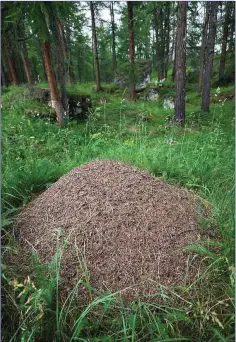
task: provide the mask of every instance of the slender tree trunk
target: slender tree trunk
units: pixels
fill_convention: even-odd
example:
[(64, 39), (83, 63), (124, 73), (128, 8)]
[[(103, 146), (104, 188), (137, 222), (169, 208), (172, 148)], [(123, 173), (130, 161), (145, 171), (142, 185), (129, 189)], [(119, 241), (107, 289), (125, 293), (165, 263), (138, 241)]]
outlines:
[(95, 71), (96, 81), (96, 91), (100, 91), (101, 89), (100, 70), (99, 65), (98, 46), (97, 39), (95, 22), (94, 9), (94, 4), (91, 0), (90, 3), (91, 16), (92, 26), (92, 32), (93, 42), (94, 60)]
[(67, 111), (67, 107), (68, 107), (67, 103), (66, 84), (66, 73), (65, 62), (63, 54), (61, 54), (61, 41), (58, 30), (58, 26), (55, 26), (56, 37), (57, 42), (56, 47), (57, 56), (58, 68), (58, 76), (60, 84), (60, 91), (61, 101), (65, 112)]
[(159, 59), (160, 69), (159, 74), (160, 80), (164, 79), (164, 72), (165, 54), (165, 40), (164, 29), (163, 27), (164, 23), (163, 16), (164, 18), (163, 8), (160, 8), (159, 21), (160, 19), (160, 44), (159, 48), (160, 52)]
[(57, 24), (58, 35), (59, 37), (62, 49), (63, 55), (64, 60), (67, 67), (66, 68), (65, 75), (66, 79), (66, 83), (70, 84), (72, 83), (70, 78), (69, 69), (69, 62), (68, 58), (67, 47), (64, 30), (61, 22), (58, 17), (56, 20)]
[(185, 96), (186, 74), (186, 49), (187, 27), (187, 5), (188, 3), (184, 1), (179, 1), (179, 10), (177, 30), (177, 34), (176, 51), (179, 51), (176, 55), (176, 64), (175, 87), (176, 91), (175, 110), (175, 114), (173, 120), (175, 123), (183, 125), (185, 124)]
[(230, 17), (229, 34), (229, 43), (228, 50), (231, 52), (235, 52), (235, 2), (231, 1), (230, 1), (228, 5), (231, 7), (230, 10)]
[(129, 89), (129, 96), (131, 101), (135, 101), (136, 94), (135, 91), (135, 67), (134, 63), (135, 53), (134, 34), (133, 25), (133, 2), (129, 1), (127, 2), (128, 12), (128, 26), (129, 46), (129, 84), (130, 82)]
[(57, 88), (55, 77), (53, 71), (50, 54), (50, 45), (48, 42), (44, 41), (43, 40), (42, 45), (44, 62), (47, 76), (51, 94), (52, 105), (55, 109), (57, 117), (57, 121), (60, 127), (64, 127), (64, 112), (62, 104), (60, 100), (59, 94)]
[(216, 33), (216, 24), (217, 18), (218, 2), (212, 2), (214, 1), (210, 2), (209, 19), (209, 26), (207, 38), (206, 43), (207, 48), (206, 51), (206, 57), (204, 70), (203, 77), (202, 103), (201, 106), (202, 110), (207, 111), (209, 111), (210, 101), (210, 88), (212, 72), (213, 62), (214, 53), (214, 49)]
[(6, 77), (5, 74), (2, 63), (1, 64), (1, 83), (3, 87), (6, 87), (7, 85)]
[[(173, 83), (175, 81), (176, 69), (176, 58), (177, 52), (176, 54), (176, 49), (177, 47), (175, 42), (174, 52), (174, 59), (173, 66), (172, 75), (172, 79)], [(176, 37), (175, 41), (176, 43), (177, 41), (177, 31), (176, 33)]]
[[(176, 62), (175, 64), (176, 58), (176, 42), (177, 38), (176, 23), (176, 16), (174, 12), (173, 30), (172, 41), (171, 58), (171, 59), (173, 62), (172, 76), (171, 76), (173, 83), (175, 79), (175, 66)], [(176, 4), (173, 4), (173, 9), (175, 5)]]
[(225, 2), (225, 19), (224, 24), (223, 35), (222, 44), (220, 61), (219, 76), (219, 82), (221, 82), (224, 78), (225, 67), (226, 55), (227, 41), (228, 37), (229, 19), (230, 11), (229, 2)]
[(152, 39), (152, 67), (155, 68), (155, 30), (153, 30)]
[(11, 82), (11, 84), (16, 85), (17, 85), (18, 81), (17, 83), (17, 78), (15, 65), (13, 57), (9, 56), (8, 59), (8, 64), (10, 76)]
[(71, 43), (71, 33), (70, 22), (70, 18), (68, 18), (68, 21), (66, 27), (65, 25), (66, 39), (67, 54), (68, 60), (68, 67), (69, 79), (69, 83), (74, 83), (75, 81), (75, 76), (73, 71), (71, 59), (70, 55)]
[(22, 47), (20, 52), (24, 67), (25, 73), (26, 74), (27, 82), (28, 84), (32, 84), (33, 83), (32, 70), (31, 72), (30, 62), (28, 57), (24, 50), (26, 50)]
[(167, 5), (165, 17), (165, 27), (166, 39), (165, 56), (165, 79), (167, 79), (168, 73), (169, 59), (170, 41), (170, 10), (169, 3), (167, 3)]
[(160, 58), (159, 47), (160, 49), (159, 42), (159, 25), (158, 27), (159, 14), (158, 9), (156, 7), (156, 3), (154, 2), (153, 16), (154, 18), (154, 25), (156, 40), (155, 48), (156, 52), (156, 63), (157, 77), (159, 81), (160, 79)]
[[(67, 105), (66, 82), (66, 70), (65, 65), (66, 61), (65, 56), (66, 58), (66, 51), (65, 42), (63, 42), (63, 30), (59, 20), (57, 14), (54, 4), (50, 1), (51, 2), (47, 2), (50, 18), (50, 28), (54, 37), (55, 37), (55, 43), (54, 50), (56, 51), (57, 71), (58, 71), (57, 76), (58, 79), (60, 84), (60, 95), (61, 103), (63, 107), (66, 116), (67, 109)], [(60, 52), (62, 51), (63, 53)]]
[(115, 27), (114, 14), (114, 10), (113, 5), (114, 5), (113, 1), (111, 1), (110, 8), (111, 19), (112, 37), (112, 62), (113, 78), (114, 81), (115, 77), (115, 76), (117, 68), (116, 51), (115, 33)]
[(210, 2), (206, 2), (206, 9), (205, 7), (206, 12), (205, 15), (203, 32), (202, 39), (202, 43), (200, 55), (200, 69), (199, 78), (198, 82), (197, 93), (200, 93), (202, 90), (203, 79), (203, 75), (205, 63), (206, 56), (207, 42), (207, 34), (209, 26), (209, 16)]
[(27, 82), (28, 84), (32, 84), (33, 83), (33, 79), (31, 67), (29, 58), (28, 57), (27, 49), (25, 41), (23, 40), (25, 37), (25, 32), (24, 21), (23, 21), (19, 23), (15, 30), (16, 37), (20, 40), (17, 45), (18, 45), (19, 50), (20, 54), (23, 64)]

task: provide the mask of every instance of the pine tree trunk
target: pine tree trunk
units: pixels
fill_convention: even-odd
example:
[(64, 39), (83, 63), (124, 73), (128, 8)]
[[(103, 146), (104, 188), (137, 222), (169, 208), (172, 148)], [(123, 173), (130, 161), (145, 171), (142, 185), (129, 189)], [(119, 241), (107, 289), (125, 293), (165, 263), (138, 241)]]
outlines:
[(59, 94), (57, 88), (55, 77), (53, 71), (50, 54), (50, 45), (48, 42), (44, 41), (43, 40), (42, 45), (44, 62), (48, 81), (51, 93), (52, 106), (54, 107), (56, 112), (58, 125), (61, 127), (64, 127), (64, 112), (62, 104), (60, 100)]
[(94, 58), (94, 62), (96, 81), (96, 91), (100, 91), (101, 89), (100, 71), (99, 66), (98, 46), (97, 39), (95, 22), (94, 9), (94, 5), (92, 1), (90, 1), (91, 18), (92, 24), (92, 30), (93, 44)]
[(226, 53), (228, 34), (229, 21), (230, 9), (229, 4), (227, 1), (225, 4), (225, 11), (226, 9), (225, 18), (224, 24), (223, 35), (222, 44), (220, 61), (219, 76), (219, 82), (220, 82), (224, 79), (225, 65), (226, 57)]
[(158, 14), (158, 9), (156, 7), (155, 1), (154, 3), (153, 15), (154, 19), (154, 25), (156, 40), (155, 48), (156, 54), (156, 63), (157, 77), (160, 82), (160, 61), (159, 44), (159, 29), (158, 22), (159, 18)]
[(164, 23), (163, 16), (164, 16), (162, 7), (161, 9), (160, 7), (159, 19), (160, 21), (160, 31), (159, 29), (160, 35), (160, 43), (159, 48), (160, 52), (159, 59), (159, 76), (160, 80), (163, 80), (164, 78), (164, 68), (165, 60), (164, 62), (165, 56), (165, 38), (163, 25)]
[[(172, 74), (171, 76), (173, 83), (175, 79), (175, 69), (176, 53), (176, 39), (177, 41), (176, 35), (177, 31), (176, 33), (176, 16), (174, 15), (173, 27), (172, 30), (173, 30), (172, 41), (171, 58), (171, 60), (173, 61), (173, 65)], [(173, 4), (173, 9), (175, 5), (176, 4)]]
[(60, 92), (61, 100), (65, 113), (67, 110), (67, 103), (66, 84), (66, 75), (68, 81), (68, 73), (66, 73), (65, 63), (66, 61), (64, 58), (65, 54), (61, 54), (61, 48), (63, 51), (62, 41), (60, 35), (59, 28), (57, 24), (57, 22), (55, 26), (56, 46), (57, 57), (58, 67), (58, 75), (60, 86)]
[(68, 21), (66, 26), (65, 27), (65, 32), (67, 47), (68, 64), (69, 82), (70, 84), (75, 83), (75, 76), (73, 70), (70, 56), (71, 38), (70, 17), (69, 19), (68, 17)]
[(13, 57), (9, 56), (8, 59), (8, 64), (10, 76), (11, 82), (11, 84), (16, 85), (17, 85), (18, 81), (17, 83), (17, 77), (16, 72), (15, 65)]
[(203, 77), (205, 62), (206, 57), (207, 41), (207, 35), (209, 24), (209, 16), (210, 2), (206, 2), (206, 11), (205, 15), (203, 32), (202, 39), (202, 43), (200, 55), (200, 69), (199, 78), (198, 82), (197, 93), (200, 93), (202, 90)]
[(209, 113), (210, 99), (210, 88), (212, 72), (213, 62), (214, 53), (214, 49), (216, 33), (216, 24), (217, 18), (218, 2), (212, 2), (214, 1), (210, 2), (209, 19), (209, 26), (207, 38), (206, 43), (206, 49), (205, 64), (203, 76), (202, 100), (202, 102), (201, 107), (203, 111), (208, 111)]
[(185, 97), (186, 75), (186, 49), (187, 27), (187, 2), (181, 1), (179, 3), (179, 10), (177, 30), (177, 34), (176, 51), (179, 51), (176, 54), (176, 63), (175, 86), (176, 92), (175, 109), (175, 114), (173, 119), (173, 123), (174, 122), (183, 126), (185, 123)]
[(131, 101), (135, 101), (136, 94), (135, 91), (135, 67), (134, 63), (135, 53), (134, 34), (133, 25), (133, 2), (129, 1), (127, 2), (128, 12), (128, 27), (129, 47), (129, 97)]
[(167, 79), (168, 73), (169, 59), (170, 41), (170, 8), (168, 2), (167, 5), (165, 16), (165, 33), (166, 37), (165, 56), (165, 79)]
[(65, 71), (66, 83), (68, 84), (72, 84), (69, 71), (69, 62), (68, 58), (67, 47), (64, 30), (61, 22), (58, 18), (56, 19), (57, 23), (57, 28), (60, 41), (61, 49), (62, 47), (63, 57), (65, 62), (67, 66)]
[(229, 34), (229, 42), (228, 51), (233, 52), (234, 54), (235, 50), (235, 2), (231, 1), (229, 2), (230, 10), (230, 22), (229, 29), (230, 27)]
[(2, 63), (1, 64), (1, 83), (3, 87), (6, 87), (7, 85), (6, 77), (5, 74)]
[(26, 76), (27, 82), (28, 84), (32, 84), (33, 83), (32, 70), (31, 72), (30, 62), (28, 57), (23, 48), (24, 47), (22, 47), (20, 52), (23, 63)]
[(116, 50), (115, 33), (115, 27), (114, 14), (113, 1), (111, 1), (110, 8), (111, 19), (112, 37), (112, 62), (113, 78), (114, 81), (116, 73), (117, 67), (116, 54)]
[(16, 36), (19, 41), (18, 43), (18, 47), (23, 64), (26, 78), (26, 80), (28, 84), (32, 84), (33, 83), (33, 79), (31, 67), (29, 58), (28, 57), (27, 49), (26, 44), (24, 40), (25, 36), (25, 32), (24, 21), (20, 22), (16, 28), (15, 32)]

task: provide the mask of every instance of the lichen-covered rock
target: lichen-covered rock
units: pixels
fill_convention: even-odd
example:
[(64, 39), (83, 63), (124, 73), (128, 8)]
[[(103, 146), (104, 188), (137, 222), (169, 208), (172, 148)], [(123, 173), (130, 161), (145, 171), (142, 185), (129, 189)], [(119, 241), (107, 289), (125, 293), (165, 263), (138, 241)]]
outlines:
[(174, 103), (174, 99), (172, 97), (164, 99), (163, 105), (164, 109), (174, 109), (175, 105)]
[[(152, 61), (143, 59), (144, 60), (139, 60), (135, 61), (135, 72), (136, 84), (135, 89), (141, 91), (139, 90), (145, 89), (150, 82), (151, 65)], [(127, 72), (117, 72), (114, 81), (115, 85), (119, 86), (121, 88), (126, 88), (129, 86), (129, 82), (128, 69)]]

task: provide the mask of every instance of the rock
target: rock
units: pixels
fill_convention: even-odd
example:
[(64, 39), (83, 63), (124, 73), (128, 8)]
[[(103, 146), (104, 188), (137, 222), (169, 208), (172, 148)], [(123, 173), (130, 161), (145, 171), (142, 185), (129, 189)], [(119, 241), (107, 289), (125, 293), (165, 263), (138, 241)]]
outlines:
[[(90, 95), (71, 95), (67, 94), (68, 106), (67, 113), (69, 120), (76, 120), (78, 121), (87, 119), (91, 111), (92, 104)], [(31, 86), (27, 88), (25, 95), (27, 98), (46, 103), (48, 107), (54, 108), (51, 98), (50, 90)], [(51, 110), (45, 111), (45, 108), (43, 112), (39, 110), (41, 109), (31, 110), (27, 111), (26, 109), (24, 113), (43, 118), (47, 118), (56, 119), (55, 110)]]
[(150, 78), (151, 68), (152, 61), (150, 60), (140, 60), (136, 61), (137, 79), (136, 89), (145, 89), (150, 82)]
[(170, 98), (164, 99), (163, 105), (164, 109), (174, 109), (175, 106), (174, 101), (174, 100), (171, 96)]
[(159, 94), (157, 91), (158, 90), (154, 88), (150, 88), (147, 93), (146, 96), (145, 96), (141, 98), (147, 101), (156, 101), (158, 100), (160, 95)]
[[(150, 78), (151, 68), (152, 61), (143, 59), (144, 60), (138, 60), (135, 62), (136, 78), (137, 82), (136, 83), (136, 90), (138, 91), (145, 89), (150, 82)], [(129, 85), (129, 81), (128, 72), (117, 72), (114, 81), (115, 85), (119, 86), (121, 88), (127, 88)]]
[(72, 120), (76, 120), (78, 121), (87, 119), (91, 112), (91, 97), (88, 95), (69, 95), (68, 98), (68, 105), (69, 119)]
[(123, 72), (117, 72), (114, 80), (114, 84), (116, 85), (120, 88), (124, 88), (128, 87), (129, 83), (128, 76)]

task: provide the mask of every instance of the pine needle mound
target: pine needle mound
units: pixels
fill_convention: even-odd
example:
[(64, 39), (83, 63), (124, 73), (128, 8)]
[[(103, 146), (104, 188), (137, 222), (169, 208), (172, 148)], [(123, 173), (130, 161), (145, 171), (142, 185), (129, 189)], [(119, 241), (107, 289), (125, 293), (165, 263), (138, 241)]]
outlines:
[[(61, 293), (69, 293), (75, 285), (78, 279), (82, 279), (100, 292), (125, 290), (123, 295), (128, 299), (157, 292), (157, 285), (161, 283), (166, 286), (180, 284), (185, 277), (188, 260), (188, 254), (177, 249), (191, 243), (197, 239), (197, 204), (193, 196), (190, 192), (168, 184), (154, 177), (147, 172), (139, 170), (128, 164), (113, 160), (96, 160), (76, 168), (61, 178), (53, 185), (28, 205), (17, 218), (15, 228), (20, 244), (28, 250), (37, 251), (44, 263), (50, 262), (57, 249), (57, 242), (58, 228), (61, 227), (68, 242), (62, 256), (61, 271)], [(87, 295), (89, 291), (80, 288), (80, 296)]]

